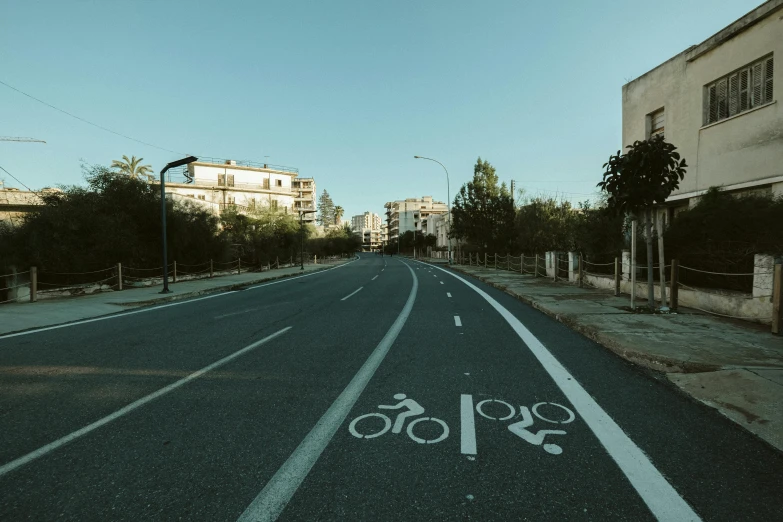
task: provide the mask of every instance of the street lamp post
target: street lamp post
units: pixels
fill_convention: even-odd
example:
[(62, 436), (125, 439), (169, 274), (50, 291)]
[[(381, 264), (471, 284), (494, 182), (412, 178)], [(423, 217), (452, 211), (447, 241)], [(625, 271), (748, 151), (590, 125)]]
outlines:
[(300, 258), (301, 266), (300, 270), (303, 271), (304, 269), (304, 261), (303, 263), (304, 255), (304, 232), (303, 215), (309, 213), (313, 213), (317, 211), (313, 210), (299, 210), (300, 220), (300, 235), (301, 243)]
[(163, 288), (160, 293), (165, 294), (171, 292), (168, 287), (168, 275), (167, 252), (166, 207), (165, 186), (165, 181), (164, 174), (170, 169), (191, 163), (198, 160), (198, 158), (190, 155), (189, 157), (169, 163), (161, 170), (160, 175), (161, 203), (162, 235), (163, 278)]
[(451, 264), (451, 239), (449, 234), (451, 223), (451, 218), (450, 216), (451, 212), (450, 189), (450, 184), (448, 171), (444, 165), (438, 161), (432, 158), (424, 157), (417, 155), (413, 157), (416, 159), (423, 159), (435, 162), (439, 164), (444, 170), (446, 174), (447, 180), (447, 206), (448, 210), (447, 219), (447, 231), (446, 229), (447, 237), (448, 263)]

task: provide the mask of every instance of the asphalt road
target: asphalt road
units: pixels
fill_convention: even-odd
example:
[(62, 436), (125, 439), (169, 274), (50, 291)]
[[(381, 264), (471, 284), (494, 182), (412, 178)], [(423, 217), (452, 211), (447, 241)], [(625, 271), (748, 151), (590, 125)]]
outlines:
[(365, 254), (358, 260), (331, 270), (102, 320), (0, 338), (0, 520), (656, 520), (779, 520), (783, 509), (783, 455), (712, 410), (681, 394), (659, 374), (637, 368), (508, 295), (469, 278), (414, 261)]

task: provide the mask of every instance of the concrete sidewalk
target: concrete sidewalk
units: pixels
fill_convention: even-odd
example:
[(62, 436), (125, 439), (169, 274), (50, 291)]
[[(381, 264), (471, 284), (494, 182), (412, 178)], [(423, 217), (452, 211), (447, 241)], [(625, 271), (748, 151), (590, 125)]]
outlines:
[(627, 360), (654, 370), (665, 372), (668, 378), (685, 392), (713, 408), (783, 451), (783, 337), (770, 334), (768, 327), (718, 318), (691, 309), (680, 309), (677, 314), (661, 315), (631, 313), (628, 296), (615, 297), (611, 292), (588, 288), (579, 288), (575, 285), (501, 270), (455, 265), (455, 270), (475, 277), (512, 295), (594, 340)]
[(83, 296), (43, 300), (33, 303), (15, 303), (0, 305), (0, 335), (37, 328), (67, 323), (125, 311), (129, 309), (195, 297), (201, 295), (228, 291), (238, 287), (329, 269), (345, 263), (351, 260), (341, 260), (316, 265), (310, 264), (304, 266), (304, 273), (298, 266), (261, 272), (248, 272), (211, 278), (184, 281), (168, 284), (172, 293), (161, 295), (162, 285), (116, 291), (102, 292)]

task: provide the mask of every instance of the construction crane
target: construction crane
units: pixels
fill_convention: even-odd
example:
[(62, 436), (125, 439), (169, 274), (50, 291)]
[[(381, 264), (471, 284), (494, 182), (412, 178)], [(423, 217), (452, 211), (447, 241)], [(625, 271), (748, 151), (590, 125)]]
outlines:
[(0, 141), (9, 141), (22, 142), (26, 142), (47, 143), (43, 140), (35, 139), (36, 138), (22, 137), (6, 137), (0, 136)]

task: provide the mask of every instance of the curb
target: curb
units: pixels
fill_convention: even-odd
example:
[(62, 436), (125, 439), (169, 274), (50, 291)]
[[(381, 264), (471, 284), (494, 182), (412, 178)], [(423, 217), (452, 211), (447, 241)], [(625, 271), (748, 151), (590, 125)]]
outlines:
[[(244, 282), (225, 285), (187, 292), (182, 294), (171, 295), (163, 297), (141, 301), (114, 303), (119, 306), (132, 307), (137, 307), (146, 306), (185, 299), (198, 296), (229, 291), (238, 291), (243, 289), (248, 286), (271, 281), (303, 275), (301, 271), (300, 273), (285, 274), (257, 279)], [(344, 263), (322, 267), (306, 271), (305, 273), (315, 273), (341, 266)]]
[(655, 356), (645, 352), (632, 350), (625, 345), (604, 334), (597, 328), (583, 324), (573, 317), (568, 315), (558, 313), (546, 307), (536, 300), (509, 290), (506, 286), (492, 282), (488, 278), (465, 271), (457, 266), (452, 265), (451, 269), (462, 274), (475, 278), (519, 300), (599, 344), (622, 358), (637, 365), (653, 370), (666, 373), (694, 373), (718, 371), (723, 368), (719, 365), (714, 365), (703, 363), (695, 363), (667, 357)]

